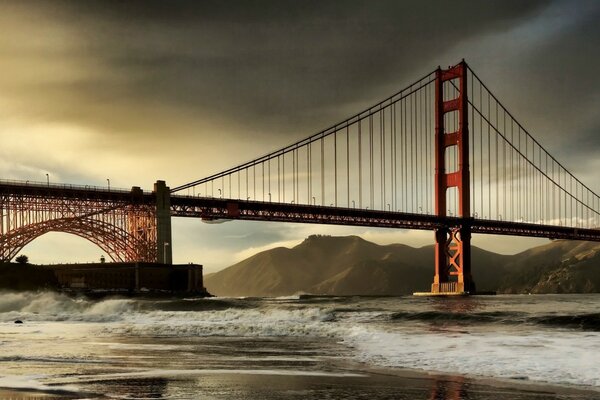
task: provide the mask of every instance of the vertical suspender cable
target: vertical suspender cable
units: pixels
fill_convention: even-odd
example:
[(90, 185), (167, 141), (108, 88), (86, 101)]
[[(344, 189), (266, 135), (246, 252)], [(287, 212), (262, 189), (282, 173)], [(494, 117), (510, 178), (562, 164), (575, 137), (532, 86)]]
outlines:
[(337, 208), (337, 201), (338, 197), (337, 192), (337, 143), (337, 126), (336, 128), (335, 126), (333, 135), (334, 143), (334, 204)]
[(320, 140), (321, 148), (321, 158), (320, 156), (321, 162), (321, 202), (322, 206), (325, 206), (325, 182), (324, 161), (324, 138), (323, 136)]
[(358, 175), (359, 189), (358, 196), (359, 208), (362, 208), (362, 121), (359, 117), (358, 124)]
[(346, 170), (347, 176), (347, 206), (350, 207), (350, 161), (349, 140), (349, 126), (347, 123), (346, 128), (346, 162), (347, 166)]

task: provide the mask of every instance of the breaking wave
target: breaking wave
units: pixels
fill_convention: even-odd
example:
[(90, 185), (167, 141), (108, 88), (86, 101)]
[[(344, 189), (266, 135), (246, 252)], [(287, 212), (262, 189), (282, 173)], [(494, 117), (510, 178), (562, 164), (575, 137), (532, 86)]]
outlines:
[(551, 315), (535, 317), (530, 318), (530, 320), (538, 324), (566, 328), (574, 328), (583, 330), (600, 331), (600, 313), (583, 313), (585, 314), (563, 315)]
[(208, 311), (200, 313), (184, 311), (177, 312), (155, 311), (137, 315), (129, 319), (127, 323), (112, 325), (102, 331), (106, 334), (127, 334), (178, 337), (212, 336), (235, 337), (278, 337), (289, 336), (332, 337), (336, 335), (337, 330), (335, 325), (326, 323), (333, 320), (333, 314), (325, 309), (312, 308), (286, 309), (269, 308), (265, 309), (239, 309), (233, 308), (217, 311)]
[(254, 302), (229, 299), (218, 300), (198, 299), (154, 299), (109, 297), (99, 300), (91, 299), (86, 297), (48, 291), (49, 292), (0, 292), (0, 322), (6, 322), (18, 319), (25, 321), (69, 321), (92, 322), (115, 322), (124, 321), (133, 316), (137, 321), (137, 316), (153, 312), (158, 310), (164, 312), (197, 312), (223, 310), (234, 308), (251, 308), (255, 306)]
[(32, 321), (65, 321), (70, 320), (74, 321), (107, 322), (121, 320), (123, 315), (136, 309), (136, 303), (129, 299), (108, 299), (98, 302), (91, 301), (80, 297), (71, 297), (64, 294), (52, 292), (3, 292), (0, 296), (0, 321), (5, 322), (17, 319)]
[(597, 361), (597, 355), (600, 350), (600, 333), (587, 333), (584, 339), (581, 332), (573, 331), (548, 331), (530, 332), (493, 331), (474, 333), (467, 332), (421, 331), (417, 333), (392, 331), (362, 326), (352, 327), (343, 341), (355, 349), (357, 358), (364, 362), (390, 367), (397, 367), (441, 372), (445, 373), (484, 376), (497, 378), (526, 380), (559, 384), (591, 386), (600, 389), (600, 365)]
[(404, 322), (408, 321), (450, 323), (462, 323), (466, 325), (474, 323), (498, 324), (507, 324), (511, 325), (526, 324), (532, 324), (543, 325), (560, 328), (585, 330), (594, 331), (600, 331), (600, 313), (562, 314), (533, 315), (523, 312), (506, 312), (502, 311), (486, 312), (462, 313), (452, 313), (436, 311), (428, 311), (424, 312), (400, 312), (391, 314), (389, 317), (392, 321), (397, 321)]

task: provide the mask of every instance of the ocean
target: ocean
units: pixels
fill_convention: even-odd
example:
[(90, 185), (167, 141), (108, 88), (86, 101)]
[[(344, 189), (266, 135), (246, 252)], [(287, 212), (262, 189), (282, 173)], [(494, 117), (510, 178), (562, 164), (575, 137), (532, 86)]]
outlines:
[(375, 297), (334, 297), (300, 296), (277, 298), (179, 298), (175, 299), (131, 298), (90, 299), (51, 292), (0, 292), (0, 398), (21, 399), (53, 398), (184, 399), (457, 399), (600, 399), (600, 295), (506, 295), (459, 298)]

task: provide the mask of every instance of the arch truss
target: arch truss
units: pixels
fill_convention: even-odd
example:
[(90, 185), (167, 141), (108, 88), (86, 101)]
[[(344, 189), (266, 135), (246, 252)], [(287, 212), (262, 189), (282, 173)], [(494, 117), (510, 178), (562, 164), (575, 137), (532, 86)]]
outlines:
[(48, 232), (62, 232), (76, 235), (88, 240), (97, 245), (115, 262), (128, 262), (135, 261), (158, 262), (156, 205), (152, 198), (144, 194), (140, 188), (135, 187), (130, 191), (100, 189), (91, 187), (54, 186), (38, 184), (2, 183), (0, 187), (0, 256), (2, 261), (10, 261), (29, 243), (36, 238)]

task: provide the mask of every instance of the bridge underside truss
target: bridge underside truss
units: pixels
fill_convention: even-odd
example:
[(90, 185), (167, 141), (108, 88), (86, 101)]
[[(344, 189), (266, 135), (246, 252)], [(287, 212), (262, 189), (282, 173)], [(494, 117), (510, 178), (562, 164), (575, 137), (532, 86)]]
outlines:
[(36, 238), (48, 232), (62, 232), (76, 235), (86, 239), (97, 245), (115, 262), (136, 261), (157, 262), (156, 217), (156, 206), (147, 201), (140, 190), (136, 188), (131, 192), (115, 191), (76, 190), (32, 185), (17, 186), (13, 185), (1, 185), (0, 190), (0, 256), (2, 261), (10, 261), (29, 243)]

